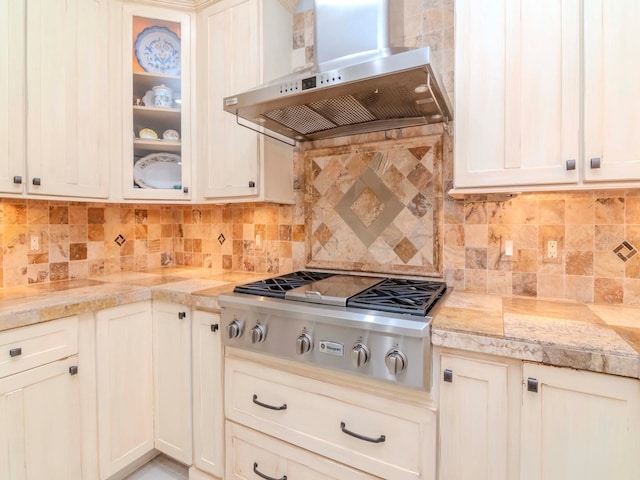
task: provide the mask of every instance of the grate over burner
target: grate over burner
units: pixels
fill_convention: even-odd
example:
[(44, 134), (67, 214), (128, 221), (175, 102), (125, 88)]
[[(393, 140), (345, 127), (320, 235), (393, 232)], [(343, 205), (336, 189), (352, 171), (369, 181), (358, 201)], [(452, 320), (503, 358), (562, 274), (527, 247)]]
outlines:
[(235, 286), (234, 293), (241, 293), (271, 297), (284, 299), (286, 291), (317, 281), (333, 276), (333, 273), (305, 271), (298, 271), (291, 273), (276, 277), (258, 281), (243, 285)]
[(388, 278), (381, 282), (351, 297), (347, 302), (347, 307), (354, 307), (385, 311), (395, 313), (402, 313), (425, 316), (438, 300), (446, 291), (446, 284), (443, 282), (392, 278)]

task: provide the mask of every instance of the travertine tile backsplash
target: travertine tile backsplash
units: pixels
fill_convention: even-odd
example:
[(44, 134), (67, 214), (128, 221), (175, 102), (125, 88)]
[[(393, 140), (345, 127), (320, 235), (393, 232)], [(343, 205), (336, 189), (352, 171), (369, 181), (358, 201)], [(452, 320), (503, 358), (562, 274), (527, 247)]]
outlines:
[[(601, 191), (574, 193), (550, 193), (521, 195), (508, 200), (468, 200), (464, 202), (445, 201), (444, 216), (444, 266), (447, 283), (468, 291), (476, 292), (564, 299), (601, 303), (640, 304), (640, 190), (628, 191)], [(557, 260), (546, 257), (546, 246), (549, 240), (555, 240), (559, 243)], [(514, 241), (514, 256), (504, 256), (504, 242), (507, 238)]]
[[(291, 205), (253, 204), (176, 206), (109, 204), (6, 199), (0, 199), (0, 284), (5, 287), (100, 276), (121, 271), (141, 271), (168, 265), (183, 265), (227, 270), (275, 273), (301, 268), (304, 257), (304, 217)], [(31, 250), (31, 237), (37, 238), (38, 250)], [(261, 234), (261, 246), (255, 244), (256, 234)]]

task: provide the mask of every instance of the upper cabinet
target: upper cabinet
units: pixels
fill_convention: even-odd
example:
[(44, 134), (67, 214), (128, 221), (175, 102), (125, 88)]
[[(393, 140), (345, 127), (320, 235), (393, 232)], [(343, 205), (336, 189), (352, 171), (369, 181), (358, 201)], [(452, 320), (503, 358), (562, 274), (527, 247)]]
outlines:
[(0, 50), (0, 89), (3, 100), (3, 108), (0, 114), (0, 152), (0, 192), (67, 197), (106, 198), (108, 194), (108, 121), (107, 108), (109, 100), (107, 57), (108, 17), (107, 0), (8, 0), (0, 5), (0, 35), (2, 39)]
[(123, 149), (119, 157), (122, 161), (122, 197), (126, 199), (189, 200), (191, 196), (191, 113), (192, 109), (190, 68), (192, 64), (191, 25), (192, 15), (178, 11), (150, 6), (125, 4), (123, 8), (122, 29), (123, 48), (121, 57), (122, 65), (122, 141)]
[(640, 62), (636, 61), (640, 47), (640, 2), (633, 0), (590, 0), (584, 2), (584, 84), (585, 92), (584, 113), (584, 182), (628, 180), (640, 181), (640, 90)]
[(564, 184), (578, 181), (578, 170), (566, 168), (565, 161), (579, 159), (579, 33), (579, 4), (574, 0), (540, 2), (535, 0), (500, 1), (496, 0), (456, 0), (456, 21), (455, 108), (456, 115), (454, 184), (456, 189), (531, 184)]
[(0, 109), (0, 192), (21, 193), (23, 189), (23, 183), (25, 172), (26, 147), (25, 140), (25, 29), (25, 0), (7, 0), (0, 3), (0, 101), (4, 107)]
[(640, 82), (640, 68), (627, 58), (640, 47), (640, 33), (635, 26), (640, 17), (640, 4), (631, 0), (590, 1), (568, 0), (542, 2), (534, 0), (503, 1), (495, 0), (455, 0), (456, 58), (455, 109), (456, 113), (454, 193), (500, 192), (632, 186), (640, 177), (640, 141), (634, 133), (640, 128), (638, 86)]
[(197, 22), (199, 107), (198, 134), (198, 168), (200, 175), (201, 196), (205, 199), (228, 202), (241, 201), (271, 201), (281, 203), (293, 203), (293, 182), (292, 147), (237, 124), (236, 118), (223, 110), (223, 98), (249, 89), (289, 73), (291, 68), (290, 56), (292, 48), (292, 14), (279, 0), (222, 0), (200, 11)]

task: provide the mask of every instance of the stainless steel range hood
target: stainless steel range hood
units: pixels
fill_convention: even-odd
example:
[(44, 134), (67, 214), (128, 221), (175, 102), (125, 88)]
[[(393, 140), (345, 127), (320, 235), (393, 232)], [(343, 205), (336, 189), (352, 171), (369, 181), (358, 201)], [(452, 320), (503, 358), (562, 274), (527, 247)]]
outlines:
[(395, 49), (390, 46), (389, 0), (314, 0), (316, 64), (309, 69), (281, 78), (259, 87), (224, 99), (224, 109), (237, 116), (240, 124), (250, 123), (260, 131), (268, 130), (293, 141), (304, 141), (448, 121), (452, 119), (452, 109), (446, 93), (431, 65), (430, 51), (428, 47), (413, 49)]

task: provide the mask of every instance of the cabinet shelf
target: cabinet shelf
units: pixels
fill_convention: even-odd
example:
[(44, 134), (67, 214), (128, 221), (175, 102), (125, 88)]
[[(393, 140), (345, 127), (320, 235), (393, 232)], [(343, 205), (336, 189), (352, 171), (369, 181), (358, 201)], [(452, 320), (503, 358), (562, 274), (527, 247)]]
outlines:
[(159, 139), (156, 140), (152, 139), (134, 139), (134, 147), (136, 154), (145, 154), (145, 152), (181, 152), (181, 141), (175, 141)]

